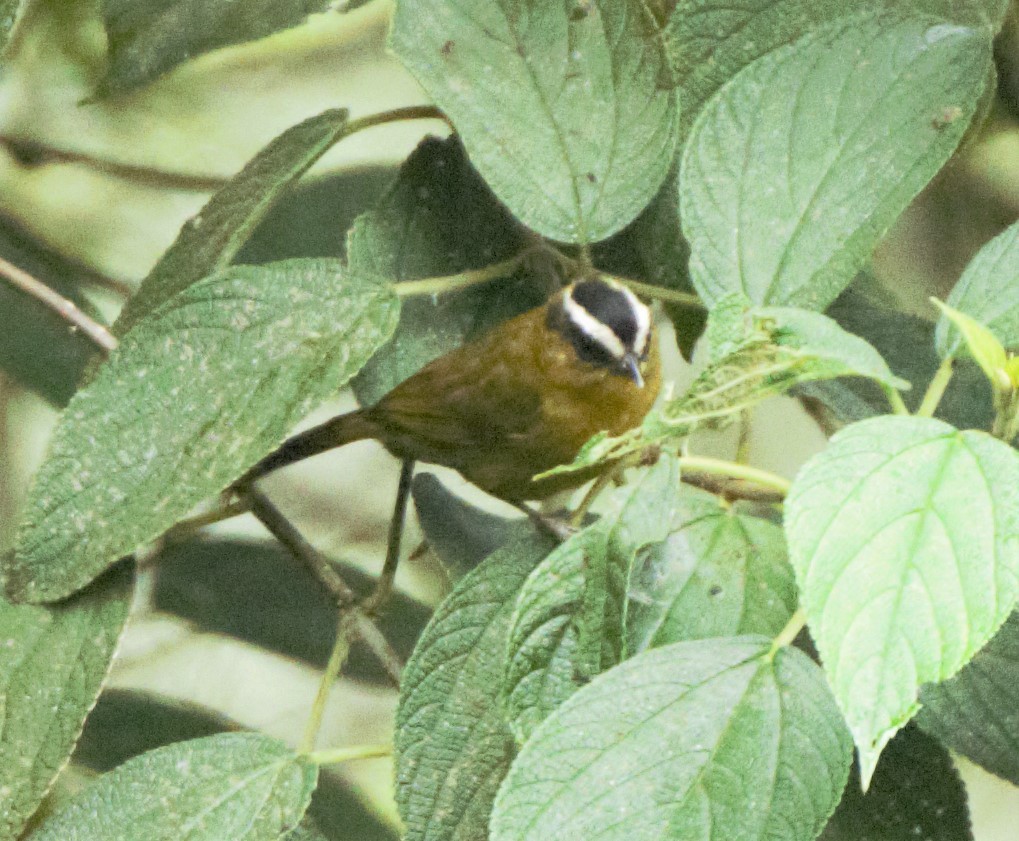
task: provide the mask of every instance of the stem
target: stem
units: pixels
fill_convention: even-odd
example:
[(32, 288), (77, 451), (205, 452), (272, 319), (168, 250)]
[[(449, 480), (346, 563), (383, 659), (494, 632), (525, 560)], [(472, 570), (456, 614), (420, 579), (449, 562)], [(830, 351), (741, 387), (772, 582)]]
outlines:
[(392, 122), (419, 119), (437, 119), (449, 123), (448, 119), (442, 111), (433, 105), (418, 105), (401, 107), (365, 116), (348, 122), (339, 139), (346, 137), (363, 130)]
[(906, 416), (910, 414), (909, 410), (904, 401), (899, 391), (893, 387), (885, 384), (881, 386), (892, 409), (893, 414)]
[(374, 591), (362, 604), (362, 609), (369, 615), (374, 614), (388, 599), (391, 594), (399, 561), (401, 544), (411, 487), (415, 462), (411, 459), (406, 459), (402, 462), (396, 500), (388, 534), (386, 558)]
[(570, 518), (571, 527), (579, 529), (592, 505), (597, 498), (621, 471), (621, 464), (616, 464), (598, 476), (593, 483)]
[(950, 355), (943, 360), (932, 379), (916, 412), (918, 417), (932, 417), (937, 408), (953, 374), (954, 366), (954, 358)]
[(393, 752), (393, 745), (366, 745), (352, 747), (328, 749), (306, 753), (305, 758), (312, 762), (319, 765), (336, 764), (352, 760), (377, 758), (391, 756)]
[(769, 657), (773, 657), (780, 649), (791, 644), (806, 625), (807, 619), (804, 609), (800, 607), (792, 615), (786, 625), (775, 638), (769, 652)]
[(319, 732), (330, 692), (350, 652), (351, 620), (353, 613), (341, 610), (340, 618), (337, 626), (336, 639), (328, 661), (322, 676), (302, 738), (299, 750), (303, 753), (311, 752)]
[(626, 286), (635, 293), (646, 297), (689, 308), (704, 310), (706, 306), (696, 294), (656, 286), (632, 279), (601, 272), (605, 276)]
[(117, 347), (117, 341), (107, 328), (84, 313), (71, 301), (64, 297), (23, 270), (0, 257), (0, 276), (4, 277), (16, 288), (37, 300), (77, 330), (79, 330), (105, 354), (112, 352)]
[(179, 521), (163, 536), (166, 540), (179, 540), (203, 528), (249, 512), (250, 508), (248, 502), (242, 498), (207, 511)]
[(732, 462), (707, 457), (681, 456), (678, 460), (682, 474), (688, 471), (735, 480), (767, 491), (782, 498), (788, 494), (791, 484), (789, 480), (768, 471)]
[(471, 270), (447, 276), (442, 276), (399, 282), (394, 285), (395, 293), (401, 298), (428, 295), (436, 295), (456, 291), (504, 277), (516, 270), (530, 252), (528, 251), (506, 260), (475, 270)]
[(254, 488), (249, 488), (246, 492), (251, 511), (294, 557), (306, 566), (338, 603), (341, 612), (350, 612), (354, 634), (371, 650), (395, 684), (399, 685), (402, 668), (399, 658), (385, 637), (369, 617), (355, 604), (356, 598), (355, 594), (325, 557), (312, 546), (263, 493)]

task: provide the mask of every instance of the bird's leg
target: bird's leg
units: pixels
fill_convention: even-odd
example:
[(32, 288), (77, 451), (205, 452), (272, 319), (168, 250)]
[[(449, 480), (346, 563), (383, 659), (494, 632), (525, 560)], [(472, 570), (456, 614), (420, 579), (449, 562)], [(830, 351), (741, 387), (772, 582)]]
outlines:
[(362, 609), (369, 615), (375, 614), (388, 599), (391, 594), (399, 561), (400, 549), (410, 493), (415, 462), (411, 459), (406, 459), (402, 463), (398, 489), (388, 535), (386, 559), (374, 590), (362, 603)]

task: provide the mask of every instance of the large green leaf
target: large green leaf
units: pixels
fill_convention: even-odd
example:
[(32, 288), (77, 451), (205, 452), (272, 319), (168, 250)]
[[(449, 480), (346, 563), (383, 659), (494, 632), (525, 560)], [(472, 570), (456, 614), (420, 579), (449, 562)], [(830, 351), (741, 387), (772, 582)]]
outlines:
[[(989, 329), (1006, 348), (1019, 349), (1019, 301), (1015, 293), (1019, 280), (1019, 221), (986, 244), (968, 265), (947, 299), (948, 305), (968, 315)], [(952, 325), (947, 315), (943, 313), (939, 321), (936, 334), (937, 351), (943, 356), (956, 352), (962, 340), (959, 330)]]
[(922, 707), (917, 717), (918, 724), (954, 750), (1015, 785), (1019, 785), (1019, 614), (1013, 613), (989, 643), (957, 674), (947, 681), (922, 687), (920, 694)]
[(678, 641), (745, 634), (776, 635), (785, 626), (796, 607), (796, 592), (792, 569), (788, 562), (781, 526), (722, 504), (718, 497), (684, 485), (675, 498), (669, 537), (640, 554), (630, 581), (627, 626), (627, 650), (633, 652)]
[(877, 241), (957, 147), (989, 82), (992, 45), (988, 31), (944, 24), (929, 19), (900, 20), (863, 16), (837, 21), (753, 63), (722, 87), (698, 117), (684, 152), (680, 181), (682, 217), (692, 250), (691, 273), (694, 285), (709, 304), (730, 292), (741, 291), (757, 304), (788, 304), (824, 310), (869, 258)]
[(0, 840), (11, 841), (17, 838), (70, 755), (107, 673), (129, 609), (131, 571), (126, 567), (113, 572), (67, 602), (50, 607), (11, 604), (0, 599), (0, 703), (0, 789), (3, 807), (0, 811)]
[(504, 715), (517, 741), (524, 744), (538, 724), (579, 688), (582, 682), (574, 669), (578, 648), (578, 617), (585, 592), (585, 562), (592, 548), (605, 553), (606, 526), (597, 522), (554, 549), (531, 573), (520, 589), (510, 622), (505, 655), (505, 671), (502, 677)]
[(506, 638), (517, 593), (529, 573), (551, 548), (548, 538), (534, 536), (497, 551), (461, 580), (435, 613), (404, 672), (396, 725), (396, 801), (406, 828), (405, 841), (482, 841), (487, 838), (492, 801), (513, 756), (514, 741), (500, 709), (499, 696)]
[(518, 741), (522, 743), (542, 720), (585, 681), (626, 658), (626, 631), (631, 571), (643, 550), (664, 540), (669, 533), (675, 499), (680, 490), (678, 464), (672, 456), (664, 456), (633, 485), (618, 490), (606, 499), (601, 518), (560, 545), (533, 571), (519, 592), (508, 638), (504, 684), (505, 714)]
[(779, 841), (812, 841), (839, 800), (849, 770), (850, 740), (819, 669), (802, 652), (786, 648), (768, 657), (771, 641), (757, 636), (678, 643), (642, 653), (605, 673), (571, 697), (539, 726), (520, 752), (500, 790), (492, 821), (492, 841), (540, 841), (594, 837), (605, 840), (772, 839)]
[(981, 432), (961, 432), (935, 419), (888, 416), (855, 423), (833, 437), (828, 448), (808, 462), (795, 479), (786, 507), (786, 526), (791, 556), (811, 630), (838, 701), (859, 747), (863, 784), (869, 781), (883, 744), (919, 709), (916, 700), (920, 684), (949, 678), (971, 658), (1010, 614), (1019, 591), (1019, 458), (1013, 449)]
[(855, 765), (841, 803), (818, 841), (915, 841), (919, 838), (929, 841), (973, 841), (966, 791), (946, 749), (934, 739), (913, 726), (908, 726), (894, 737), (885, 749), (866, 795), (861, 791), (858, 769)]
[(319, 769), (271, 738), (253, 733), (222, 734), (163, 747), (137, 757), (99, 779), (43, 823), (32, 837), (34, 841), (221, 841), (276, 841), (300, 822), (316, 784)]
[[(348, 261), (352, 272), (379, 277), (393, 282), (448, 275), (485, 267), (513, 257), (526, 246), (521, 227), (498, 201), (468, 161), (462, 146), (455, 138), (444, 140), (426, 138), (401, 167), (399, 176), (378, 207), (358, 217), (348, 236)], [(442, 296), (418, 296), (404, 300), (399, 327), (390, 342), (376, 354), (355, 379), (352, 385), (360, 402), (371, 405), (420, 368), (498, 322), (543, 302), (549, 285), (525, 276), (504, 279)]]
[(54, 600), (76, 590), (120, 557), (159, 535), (200, 501), (221, 490), (279, 444), (305, 413), (343, 386), (394, 329), (399, 306), (389, 286), (345, 274), (342, 264), (328, 260), (294, 260), (262, 267), (234, 267), (191, 286), (156, 309), (125, 337), (89, 386), (74, 397), (58, 424), (49, 454), (37, 476), (7, 571), (7, 590), (18, 600)]
[[(679, 0), (665, 30), (667, 50), (682, 90), (681, 124), (686, 133), (703, 106), (718, 89), (749, 64), (839, 17), (869, 10), (877, 16), (889, 5), (882, 0)], [(896, 3), (897, 8), (923, 16), (940, 18), (963, 26), (986, 27), (997, 32), (1008, 5), (1008, 0), (912, 0)]]
[(151, 82), (181, 63), (211, 50), (264, 37), (277, 31), (295, 26), (312, 13), (321, 11), (329, 6), (330, 0), (208, 0), (197, 4), (186, 0), (104, 0), (102, 8), (110, 52), (107, 73), (100, 86), (100, 94), (122, 93)]
[(250, 160), (235, 177), (215, 194), (196, 216), (186, 222), (175, 240), (145, 278), (139, 289), (122, 310), (114, 326), (117, 336), (123, 336), (144, 316), (194, 283), (228, 266), (240, 248), (272, 207), (294, 184), (343, 134), (347, 121), (347, 109), (334, 109), (310, 118), (279, 135)]
[(392, 48), (452, 121), (479, 171), (515, 216), (542, 235), (568, 242), (590, 242), (605, 238), (631, 221), (654, 196), (670, 168), (677, 135), (677, 97), (671, 86), (661, 84), (667, 69), (657, 24), (641, 0), (591, 0), (581, 3), (550, 3), (545, 0), (408, 0), (398, 3), (391, 35)]

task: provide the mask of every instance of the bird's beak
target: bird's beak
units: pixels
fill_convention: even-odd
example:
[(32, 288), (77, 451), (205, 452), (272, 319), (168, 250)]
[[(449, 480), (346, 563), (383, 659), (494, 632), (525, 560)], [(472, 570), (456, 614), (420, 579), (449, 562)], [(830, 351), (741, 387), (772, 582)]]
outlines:
[(644, 388), (644, 380), (640, 370), (640, 361), (636, 354), (628, 351), (623, 358), (622, 362), (625, 372), (634, 382), (640, 388)]

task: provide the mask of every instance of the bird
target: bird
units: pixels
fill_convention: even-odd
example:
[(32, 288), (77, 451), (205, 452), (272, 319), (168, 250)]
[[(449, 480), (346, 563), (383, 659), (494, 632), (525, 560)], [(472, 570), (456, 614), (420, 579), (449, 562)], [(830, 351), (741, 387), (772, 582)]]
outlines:
[(338, 416), (290, 438), (247, 472), (237, 487), (244, 487), (269, 473), (297, 461), (358, 440), (376, 439), (405, 463), (421, 461), (454, 468), (476, 486), (498, 498), (515, 504), (542, 499), (592, 479), (594, 472), (562, 474), (535, 480), (535, 475), (572, 461), (586, 441), (601, 431), (615, 436), (640, 424), (659, 392), (661, 376), (657, 335), (651, 310), (623, 285), (602, 275), (588, 275), (566, 285), (541, 305), (497, 325), (483, 335), (432, 361), (386, 394), (376, 404)]

